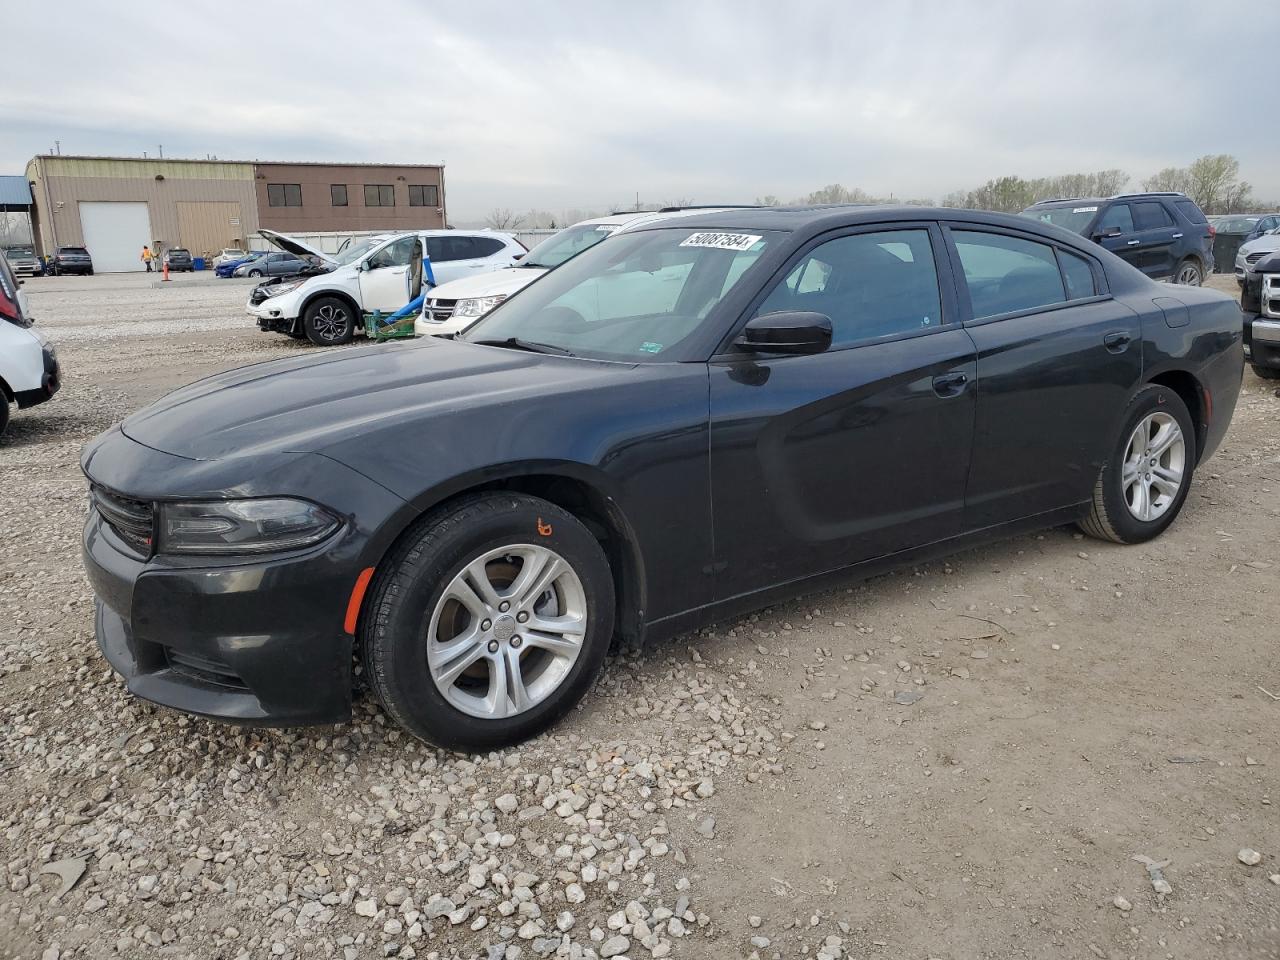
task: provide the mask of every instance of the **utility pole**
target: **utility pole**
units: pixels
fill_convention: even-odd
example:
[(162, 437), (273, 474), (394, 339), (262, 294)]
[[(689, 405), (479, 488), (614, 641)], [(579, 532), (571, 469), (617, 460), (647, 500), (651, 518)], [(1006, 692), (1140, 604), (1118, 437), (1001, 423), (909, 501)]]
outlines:
[(55, 151), (56, 155), (60, 155), (60, 140), (55, 140)]
[(162, 144), (158, 146), (158, 155), (160, 159), (163, 159), (163, 148)]

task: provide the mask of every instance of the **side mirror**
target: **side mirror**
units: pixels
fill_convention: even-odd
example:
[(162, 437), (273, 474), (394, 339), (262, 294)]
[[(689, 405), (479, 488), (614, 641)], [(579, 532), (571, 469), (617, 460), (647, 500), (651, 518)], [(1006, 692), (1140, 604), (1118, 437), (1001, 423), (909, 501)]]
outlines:
[(522, 253), (518, 254), (512, 256), (512, 260), (515, 262), (522, 260), (526, 255)]
[(757, 316), (749, 321), (735, 341), (735, 346), (744, 351), (760, 353), (776, 353), (798, 355), (816, 354), (826, 351), (831, 345), (833, 332), (830, 318), (820, 313), (797, 311), (780, 311)]

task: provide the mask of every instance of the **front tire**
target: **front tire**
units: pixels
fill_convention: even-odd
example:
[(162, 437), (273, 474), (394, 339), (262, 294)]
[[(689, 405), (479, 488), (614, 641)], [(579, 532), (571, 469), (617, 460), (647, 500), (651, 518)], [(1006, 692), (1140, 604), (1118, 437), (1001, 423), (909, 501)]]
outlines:
[(338, 297), (321, 297), (309, 304), (303, 317), (303, 327), (307, 337), (317, 346), (328, 346), (346, 344), (352, 340), (355, 329), (354, 311), (350, 304)]
[(465, 498), (425, 517), (403, 539), (381, 569), (360, 624), (364, 663), (371, 687), (389, 714), (409, 732), (440, 747), (485, 752), (518, 743), (550, 727), (585, 695), (603, 664), (614, 628), (614, 589), (608, 562), (598, 541), (574, 516), (547, 501), (520, 494), (488, 493)]
[(258, 270), (252, 270), (247, 272), (247, 276), (253, 278), (259, 278), (263, 277), (262, 271)]
[(8, 399), (2, 391), (0, 391), (0, 435), (3, 435), (8, 425), (10, 417), (10, 404)]
[(1260, 378), (1268, 380), (1275, 380), (1280, 379), (1280, 369), (1255, 365), (1251, 365), (1254, 373)]
[(1185, 285), (1198, 286), (1202, 285), (1204, 277), (1204, 270), (1201, 264), (1193, 257), (1187, 257), (1182, 260), (1175, 271), (1173, 282), (1179, 285)]
[(1095, 538), (1128, 544), (1143, 543), (1159, 535), (1174, 521), (1186, 500), (1197, 456), (1195, 429), (1185, 403), (1172, 389), (1159, 385), (1149, 385), (1138, 392), (1131, 402), (1116, 444), (1098, 476), (1089, 513), (1079, 525), (1083, 532)]

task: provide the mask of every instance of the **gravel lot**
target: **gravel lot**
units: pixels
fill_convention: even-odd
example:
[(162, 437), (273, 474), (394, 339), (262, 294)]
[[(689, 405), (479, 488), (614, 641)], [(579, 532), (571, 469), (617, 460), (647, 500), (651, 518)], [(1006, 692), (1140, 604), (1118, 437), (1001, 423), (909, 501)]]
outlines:
[(34, 314), (60, 348), (66, 387), (50, 404), (15, 415), (0, 457), (0, 957), (445, 957), (910, 958), (1280, 958), (1280, 589), (1280, 398), (1249, 372), (1227, 444), (1198, 476), (1182, 518), (1163, 539), (1139, 548), (1100, 544), (1059, 528), (801, 600), (659, 646), (615, 652), (594, 694), (552, 734), (511, 751), (469, 759), (405, 739), (365, 696), (350, 726), (278, 732), (223, 727), (149, 706), (127, 695), (93, 645), (91, 596), (78, 559), (85, 493), (77, 456), (85, 440), (168, 389), (226, 367), (315, 349), (256, 329), (242, 311), (247, 285), (199, 275), (168, 283), (136, 275), (28, 280)]

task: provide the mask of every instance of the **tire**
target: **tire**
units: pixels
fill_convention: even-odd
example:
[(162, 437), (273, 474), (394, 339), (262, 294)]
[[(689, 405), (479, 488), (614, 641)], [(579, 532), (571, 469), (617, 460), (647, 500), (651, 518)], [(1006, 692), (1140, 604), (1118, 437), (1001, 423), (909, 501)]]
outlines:
[[(371, 591), (360, 629), (364, 667), (372, 689), (386, 710), (405, 730), (440, 747), (465, 751), (490, 751), (526, 740), (548, 728), (581, 700), (600, 671), (614, 630), (614, 587), (608, 561), (596, 538), (570, 513), (542, 499), (519, 494), (490, 493), (466, 497), (423, 517), (385, 561)], [(476, 563), (492, 590), (519, 583), (521, 573), (541, 556), (544, 564), (559, 560), (564, 565), (547, 590), (535, 595), (531, 590), (506, 611), (479, 599), (482, 590), (457, 586), (466, 573), (469, 583), (479, 583), (474, 572)], [(536, 641), (520, 623), (567, 616), (577, 625), (564, 633), (540, 632)], [(457, 648), (458, 637), (479, 629), (479, 640)], [(525, 706), (514, 693), (512, 665), (520, 677)], [(443, 659), (442, 652), (452, 641), (459, 658)], [(532, 621), (516, 620), (536, 603)], [(541, 578), (549, 566), (534, 567), (529, 575)], [(470, 589), (468, 608), (455, 598)]]
[[(1097, 480), (1089, 513), (1079, 524), (1082, 531), (1095, 538), (1128, 544), (1145, 542), (1159, 535), (1174, 521), (1184, 504), (1191, 482), (1197, 455), (1195, 429), (1186, 406), (1174, 391), (1161, 385), (1149, 385), (1138, 392), (1131, 401), (1119, 436)], [(1124, 468), (1136, 462), (1139, 466), (1152, 463), (1145, 457), (1138, 432), (1140, 425), (1148, 426), (1148, 440), (1154, 439), (1157, 445), (1168, 436), (1162, 432), (1171, 425), (1176, 425), (1178, 435), (1171, 446), (1158, 454), (1154, 468), (1129, 471)], [(1170, 476), (1177, 476), (1177, 490), (1170, 494)], [(1126, 476), (1136, 477), (1127, 484)]]
[(1276, 380), (1280, 379), (1280, 369), (1255, 365), (1251, 365), (1253, 371), (1259, 378), (1269, 380)]
[(1173, 284), (1197, 286), (1202, 285), (1204, 278), (1204, 266), (1194, 257), (1186, 257), (1180, 262), (1175, 270), (1172, 280)]
[(303, 326), (306, 336), (314, 344), (321, 346), (341, 345), (350, 342), (355, 332), (355, 319), (353, 307), (346, 301), (337, 297), (320, 297), (307, 306), (303, 319)]
[(252, 270), (247, 272), (247, 276), (253, 278), (259, 278), (263, 277), (262, 271), (258, 270)]
[(3, 435), (8, 425), (10, 417), (10, 403), (3, 391), (0, 391), (0, 436)]

